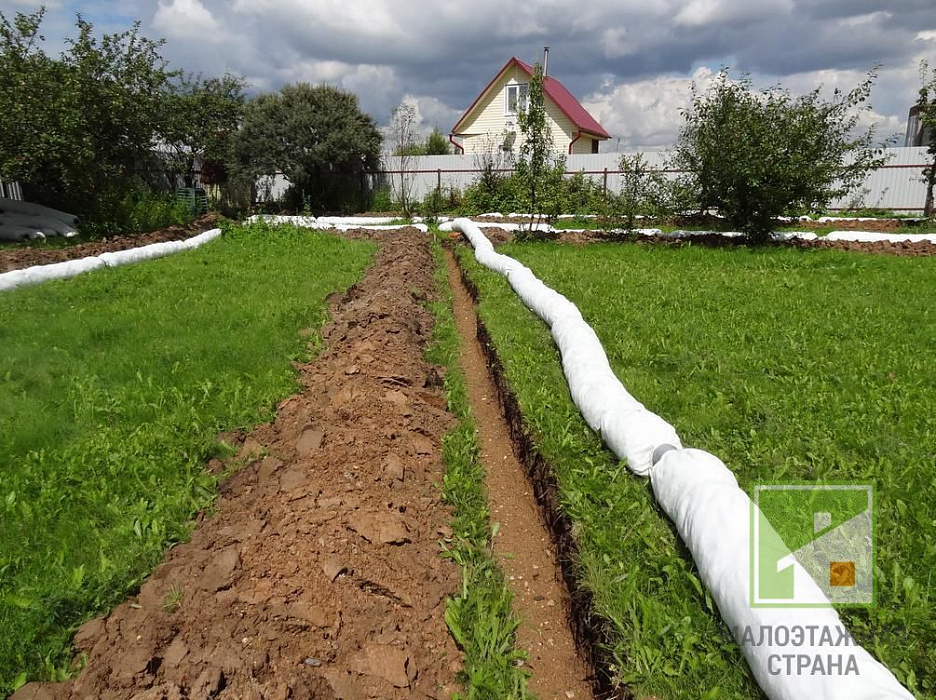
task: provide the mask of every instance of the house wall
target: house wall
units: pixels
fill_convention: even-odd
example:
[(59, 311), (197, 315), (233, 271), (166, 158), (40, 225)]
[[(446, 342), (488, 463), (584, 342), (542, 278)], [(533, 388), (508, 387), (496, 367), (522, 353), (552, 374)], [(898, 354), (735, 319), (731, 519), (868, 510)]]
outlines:
[(583, 134), (572, 146), (572, 155), (592, 155), (593, 153), (592, 149), (595, 139), (586, 134)]
[[(460, 134), (463, 138), (461, 142), (467, 155), (485, 153), (502, 145), (507, 121), (512, 120), (518, 133), (512, 147), (516, 153), (522, 143), (516, 116), (505, 116), (506, 94), (507, 85), (513, 83), (529, 83), (531, 77), (517, 66), (511, 66), (492, 87), (488, 94), (474, 109), (474, 117), (463, 126)], [(550, 99), (546, 98), (546, 110), (555, 150), (567, 154), (569, 145), (576, 131), (572, 123)], [(589, 142), (583, 146), (589, 150), (576, 152), (590, 152), (591, 146)]]

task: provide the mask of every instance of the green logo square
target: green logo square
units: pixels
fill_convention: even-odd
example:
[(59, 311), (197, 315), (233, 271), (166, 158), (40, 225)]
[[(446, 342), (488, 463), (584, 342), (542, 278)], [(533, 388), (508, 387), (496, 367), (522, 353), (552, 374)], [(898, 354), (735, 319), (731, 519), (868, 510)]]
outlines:
[(753, 607), (828, 607), (822, 596), (835, 605), (868, 606), (874, 603), (874, 555), (873, 486), (866, 484), (759, 484), (754, 486), (751, 513), (751, 603)]

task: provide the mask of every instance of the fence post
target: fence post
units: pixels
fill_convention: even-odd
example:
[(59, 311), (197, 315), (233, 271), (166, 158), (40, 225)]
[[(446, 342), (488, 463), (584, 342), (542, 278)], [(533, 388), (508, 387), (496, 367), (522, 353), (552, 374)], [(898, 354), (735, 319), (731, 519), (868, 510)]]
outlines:
[(605, 199), (607, 199), (608, 181), (608, 170), (605, 166), (603, 173), (603, 195)]
[(437, 169), (437, 192), (441, 192), (441, 168)]

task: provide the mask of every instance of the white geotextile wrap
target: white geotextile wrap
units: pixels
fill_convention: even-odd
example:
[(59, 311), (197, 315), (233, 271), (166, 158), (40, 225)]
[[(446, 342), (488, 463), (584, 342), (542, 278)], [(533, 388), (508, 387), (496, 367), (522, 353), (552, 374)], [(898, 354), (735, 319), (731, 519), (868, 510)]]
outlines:
[(415, 228), (424, 233), (428, 232), (428, 227), (425, 223), (397, 224), (393, 225), (386, 223), (395, 220), (389, 217), (324, 217), (273, 215), (253, 215), (247, 219), (245, 223), (256, 223), (261, 221), (272, 224), (291, 224), (301, 227), (319, 230), (331, 230), (348, 231), (358, 229), (377, 231), (393, 231), (405, 228)]
[(845, 230), (843, 231), (834, 231), (828, 234), (824, 239), (834, 241), (875, 242), (927, 242), (936, 244), (936, 234), (904, 234), (886, 233), (866, 232)]
[[(771, 700), (868, 700), (886, 698), (912, 700), (913, 696), (900, 685), (892, 673), (852, 640), (847, 646), (831, 646), (821, 637), (805, 635), (803, 645), (789, 646), (789, 630), (819, 628), (848, 634), (834, 608), (753, 608), (750, 604), (750, 528), (752, 503), (730, 470), (716, 457), (701, 450), (683, 449), (675, 429), (632, 397), (614, 374), (598, 338), (574, 304), (538, 280), (531, 270), (512, 258), (497, 253), (477, 225), (468, 219), (457, 219), (454, 226), (470, 240), (479, 263), (505, 276), (524, 303), (549, 325), (559, 350), (572, 397), (589, 426), (598, 431), (611, 450), (634, 472), (650, 476), (654, 494), (686, 544), (727, 626), (735, 633), (761, 643), (739, 643), (760, 686)], [(791, 654), (798, 658), (835, 657), (844, 671), (852, 656), (859, 674), (812, 675), (810, 671), (789, 673), (784, 665)], [(827, 605), (827, 598), (798, 562), (793, 568), (797, 599)], [(654, 467), (653, 452), (665, 444), (675, 448), (663, 453)], [(782, 645), (776, 632), (782, 628), (787, 634)]]
[[(476, 227), (483, 228), (497, 228), (506, 231), (514, 232), (522, 228), (528, 230), (532, 229), (538, 231), (550, 233), (555, 230), (551, 225), (544, 223), (536, 223), (532, 227), (528, 224), (523, 224), (503, 222), (473, 222)], [(439, 230), (443, 232), (448, 232), (458, 230), (455, 226), (457, 220), (443, 223), (439, 225)]]
[(196, 248), (215, 239), (221, 235), (221, 229), (213, 229), (183, 241), (163, 242), (121, 251), (103, 253), (99, 256), (91, 256), (75, 260), (52, 264), (35, 266), (0, 274), (0, 292), (57, 279), (64, 279), (73, 277), (83, 273), (107, 267), (114, 267), (166, 256), (175, 253)]
[(473, 244), (477, 260), (483, 265), (504, 275), (525, 304), (550, 326), (554, 340), (560, 350), (563, 367), (573, 400), (591, 428), (598, 432), (618, 457), (626, 460), (629, 469), (641, 475), (649, 474), (654, 449), (661, 444), (681, 445), (675, 430), (658, 416), (647, 410), (627, 391), (612, 371), (600, 342), (592, 329), (583, 319), (576, 306), (537, 279), (531, 270), (512, 258), (496, 253), (491, 243), (483, 234), (477, 224), (467, 219), (456, 219), (454, 229), (462, 232)]

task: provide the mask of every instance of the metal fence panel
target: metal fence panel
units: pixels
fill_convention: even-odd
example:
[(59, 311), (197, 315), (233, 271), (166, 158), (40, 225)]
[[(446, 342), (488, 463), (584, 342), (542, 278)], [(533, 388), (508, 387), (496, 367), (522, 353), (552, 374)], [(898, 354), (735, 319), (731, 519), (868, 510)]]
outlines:
[[(889, 159), (886, 165), (870, 174), (861, 188), (848, 197), (831, 202), (831, 209), (876, 208), (905, 212), (921, 212), (925, 201), (925, 187), (921, 173), (927, 161), (926, 147), (886, 148)], [(421, 200), (436, 188), (463, 190), (478, 178), (483, 166), (479, 158), (467, 155), (409, 157), (406, 168), (411, 200)], [(597, 182), (604, 184), (612, 191), (618, 191), (621, 185), (619, 166), (622, 155), (634, 156), (636, 152), (565, 155), (567, 174), (582, 172)], [(370, 188), (390, 187), (394, 200), (399, 200), (401, 157), (385, 155), (382, 161), (382, 170), (368, 174)], [(642, 152), (644, 160), (649, 167), (667, 170), (672, 153), (667, 151)], [(511, 170), (509, 162), (495, 164), (505, 173)], [(675, 177), (679, 173), (672, 170), (671, 175)]]

